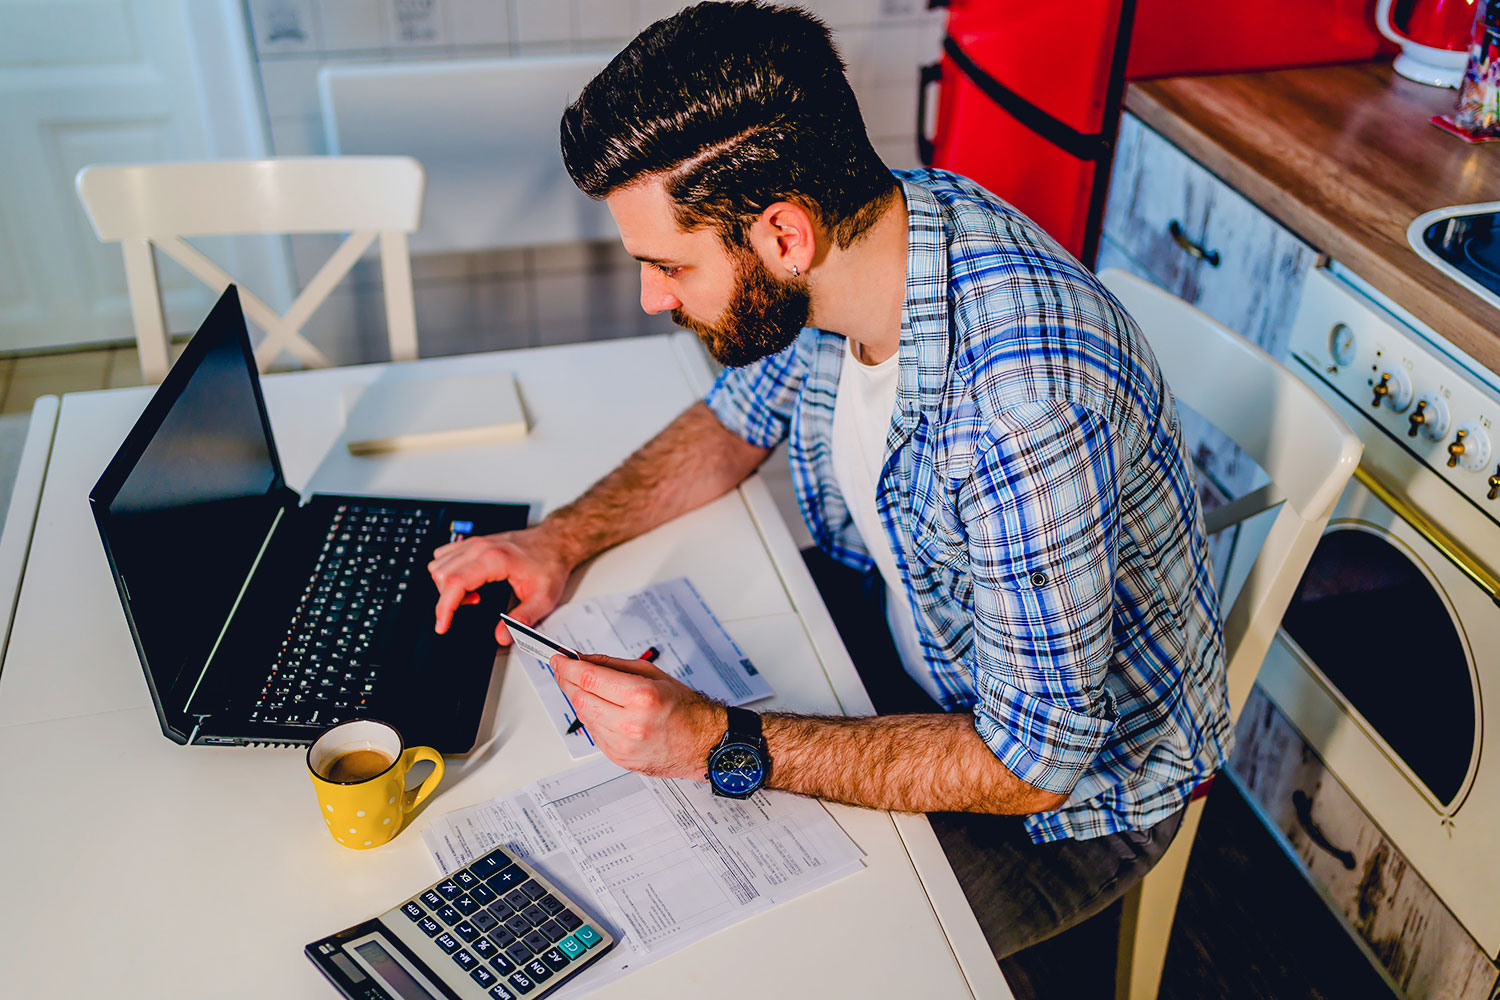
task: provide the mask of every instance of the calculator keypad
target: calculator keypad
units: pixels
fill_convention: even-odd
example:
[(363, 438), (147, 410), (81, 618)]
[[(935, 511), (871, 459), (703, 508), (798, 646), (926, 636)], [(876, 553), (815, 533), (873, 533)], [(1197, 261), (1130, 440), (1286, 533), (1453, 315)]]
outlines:
[[(449, 985), (461, 996), (479, 996), (474, 987), (491, 1000), (531, 1000), (569, 978), (570, 970), (584, 966), (591, 951), (605, 942), (606, 938), (521, 864), (497, 849), (391, 911), (407, 918), (398, 924), (386, 920), (386, 927), (415, 926), (419, 939), (396, 933), (422, 953), (421, 941), (429, 938), (436, 947), (427, 954), (447, 954), (453, 966), (424, 957), (434, 971), (446, 966)], [(459, 974), (466, 974), (476, 986), (458, 985)]]

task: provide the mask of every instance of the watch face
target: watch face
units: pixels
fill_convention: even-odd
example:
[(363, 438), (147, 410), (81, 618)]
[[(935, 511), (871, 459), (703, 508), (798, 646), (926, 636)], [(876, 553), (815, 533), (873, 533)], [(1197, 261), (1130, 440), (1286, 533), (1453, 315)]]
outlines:
[(765, 779), (764, 759), (753, 747), (740, 744), (731, 744), (716, 751), (709, 760), (709, 775), (712, 782), (720, 791), (733, 795), (747, 794), (759, 788)]

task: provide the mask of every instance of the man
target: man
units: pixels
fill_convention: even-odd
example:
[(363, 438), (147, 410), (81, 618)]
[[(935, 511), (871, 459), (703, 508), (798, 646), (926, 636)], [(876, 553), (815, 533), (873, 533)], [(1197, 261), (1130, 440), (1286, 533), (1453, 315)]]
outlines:
[(896, 651), (885, 665), (854, 653), (872, 691), (903, 671), (916, 682), (892, 714), (850, 719), (727, 711), (646, 663), (603, 656), (553, 660), (558, 681), (604, 753), (622, 766), (661, 777), (703, 778), (709, 757), (726, 739), (750, 745), (752, 761), (723, 792), (765, 785), (876, 808), (928, 812), (998, 958), (1096, 913), (1135, 882), (1167, 847), (1191, 790), (1224, 763), (1231, 738), (1215, 595), (1173, 399), (1140, 332), (1092, 276), (1022, 215), (967, 180), (941, 171), (888, 172), (873, 151), (826, 27), (803, 11), (751, 3), (704, 3), (650, 26), (592, 81), (562, 118), (563, 157), (576, 184), (609, 205), (627, 250), (641, 262), (642, 306), (696, 332), (726, 369), (708, 395), (577, 500), (526, 530), (441, 547), (430, 567), (439, 588), (438, 631), (483, 582), (508, 579), (520, 600), (515, 616), (534, 623), (554, 608), (570, 571), (592, 555), (732, 490), (786, 437), (801, 507), (822, 551), (880, 583)]

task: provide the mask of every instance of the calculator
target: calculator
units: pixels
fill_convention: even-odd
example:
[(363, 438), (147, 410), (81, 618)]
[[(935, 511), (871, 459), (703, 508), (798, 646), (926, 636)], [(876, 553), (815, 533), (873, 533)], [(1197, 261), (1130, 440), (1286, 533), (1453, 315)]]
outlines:
[(615, 946), (613, 935), (522, 859), (498, 848), (379, 916), (308, 945), (305, 953), (349, 1000), (536, 1000), (568, 981)]

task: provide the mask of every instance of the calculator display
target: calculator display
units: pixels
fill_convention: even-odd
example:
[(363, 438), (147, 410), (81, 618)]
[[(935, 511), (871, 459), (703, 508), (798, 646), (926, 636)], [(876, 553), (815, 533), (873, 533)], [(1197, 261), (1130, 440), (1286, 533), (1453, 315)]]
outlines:
[(438, 1000), (426, 989), (374, 939), (353, 947), (355, 951), (378, 980), (403, 1000)]

